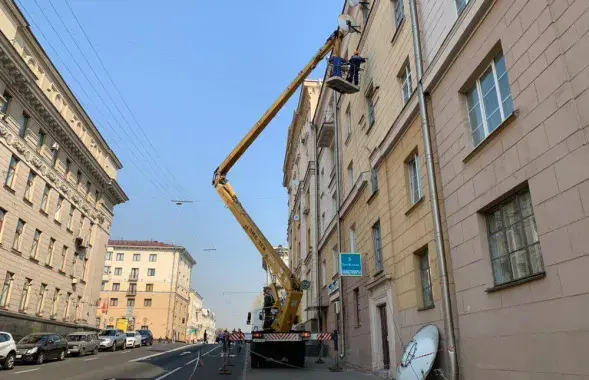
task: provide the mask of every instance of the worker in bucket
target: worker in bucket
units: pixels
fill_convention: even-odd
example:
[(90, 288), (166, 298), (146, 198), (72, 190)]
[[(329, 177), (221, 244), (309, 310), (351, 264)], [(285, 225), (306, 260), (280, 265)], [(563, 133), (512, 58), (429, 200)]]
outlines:
[(356, 50), (353, 56), (349, 59), (348, 64), (349, 62), (349, 68), (347, 77), (347, 81), (353, 83), (354, 85), (358, 85), (358, 82), (360, 67), (362, 63), (366, 62), (366, 59), (360, 56), (358, 50)]
[(264, 302), (263, 306), (264, 310), (264, 321), (263, 328), (266, 329), (270, 327), (272, 323), (273, 317), (271, 310), (275, 302), (275, 300), (272, 294), (271, 288), (266, 286), (263, 290), (264, 290)]
[(338, 56), (331, 56), (328, 61), (331, 66), (331, 76), (342, 77), (342, 66), (345, 62), (346, 61), (342, 58)]

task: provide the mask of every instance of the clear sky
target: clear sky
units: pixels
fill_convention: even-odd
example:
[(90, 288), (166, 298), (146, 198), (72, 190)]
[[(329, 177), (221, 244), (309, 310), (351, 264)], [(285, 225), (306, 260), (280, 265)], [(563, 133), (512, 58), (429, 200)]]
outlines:
[[(192, 273), (192, 285), (204, 298), (204, 305), (216, 313), (218, 327), (245, 327), (245, 319), (256, 292), (260, 292), (264, 279), (261, 257), (211, 186), (213, 171), (335, 29), (343, 0), (258, 1), (178, 0), (16, 0), (41, 43), (123, 164), (118, 179), (131, 201), (116, 207), (111, 237), (115, 239), (151, 239), (184, 245), (198, 263)], [(295, 96), (228, 176), (246, 208), (273, 244), (285, 244), (287, 233), (287, 192), (282, 186), (282, 171), (287, 133), (296, 102)], [(133, 114), (128, 111), (70, 11), (68, 2), (72, 9)], [(179, 197), (195, 201), (179, 207), (169, 201)], [(310, 78), (323, 78), (321, 66)]]

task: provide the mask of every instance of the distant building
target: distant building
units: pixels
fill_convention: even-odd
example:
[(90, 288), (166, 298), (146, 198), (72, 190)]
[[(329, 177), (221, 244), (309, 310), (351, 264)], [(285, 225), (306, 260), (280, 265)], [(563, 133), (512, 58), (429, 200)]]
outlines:
[(105, 259), (105, 265), (103, 270), (101, 299), (98, 309), (101, 328), (117, 324), (117, 320), (124, 319), (128, 320), (128, 330), (139, 329), (150, 329), (156, 339), (167, 337), (182, 341), (186, 340), (187, 324), (190, 296), (191, 271), (196, 262), (184, 247), (155, 241), (128, 241), (112, 240), (109, 244)]
[(199, 333), (202, 335), (201, 328), (202, 330), (202, 325), (199, 321), (199, 318), (202, 311), (203, 303), (203, 299), (201, 295), (195, 290), (191, 288), (189, 295), (189, 304), (188, 311), (187, 328), (186, 333), (187, 341), (197, 340)]
[(199, 316), (199, 322), (202, 326), (197, 337), (198, 341), (199, 340), (203, 339), (204, 333), (205, 331), (207, 334), (207, 340), (210, 342), (214, 341), (216, 326), (216, 318), (214, 313), (209, 309), (203, 308)]

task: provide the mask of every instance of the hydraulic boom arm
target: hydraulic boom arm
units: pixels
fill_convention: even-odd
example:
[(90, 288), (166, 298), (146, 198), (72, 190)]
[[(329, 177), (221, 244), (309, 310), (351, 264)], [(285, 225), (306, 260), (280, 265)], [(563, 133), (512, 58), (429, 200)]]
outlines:
[(240, 203), (236, 194), (226, 178), (228, 172), (272, 120), (316, 66), (332, 49), (336, 44), (336, 50), (339, 45), (340, 34), (336, 31), (290, 84), (216, 170), (214, 174), (213, 185), (229, 209), (258, 249), (267, 265), (285, 289), (287, 295), (285, 305), (282, 305), (281, 300), (277, 296), (275, 307), (279, 310), (272, 325), (273, 330), (281, 332), (287, 332), (291, 330), (302, 296), (300, 283), (294, 274), (283, 261), (270, 243)]

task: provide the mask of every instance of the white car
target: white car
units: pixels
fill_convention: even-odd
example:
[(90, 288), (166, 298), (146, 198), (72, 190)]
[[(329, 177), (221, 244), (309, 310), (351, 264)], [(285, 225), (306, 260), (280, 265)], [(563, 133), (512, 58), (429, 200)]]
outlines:
[(11, 369), (14, 367), (16, 352), (16, 345), (11, 334), (6, 332), (0, 332), (0, 366), (6, 369)]
[(137, 347), (141, 347), (141, 334), (137, 332), (127, 332), (126, 335), (126, 347), (130, 347), (133, 348)]

